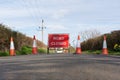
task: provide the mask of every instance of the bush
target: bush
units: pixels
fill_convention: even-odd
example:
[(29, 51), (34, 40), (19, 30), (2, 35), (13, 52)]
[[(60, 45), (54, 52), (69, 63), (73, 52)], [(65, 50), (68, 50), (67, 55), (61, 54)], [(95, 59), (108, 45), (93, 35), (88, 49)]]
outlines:
[(116, 51), (120, 51), (120, 45), (116, 44), (114, 46), (114, 50)]
[(93, 53), (97, 54), (101, 54), (102, 52), (99, 50), (97, 50)]
[(0, 52), (0, 56), (9, 56), (9, 52)]
[(16, 55), (21, 55), (21, 51), (16, 51)]
[(120, 55), (120, 52), (116, 51), (109, 50), (109, 54), (112, 55)]
[(38, 51), (38, 53), (47, 53), (47, 50), (43, 48), (39, 48)]
[(32, 48), (27, 46), (23, 46), (20, 51), (17, 52), (18, 55), (25, 55), (33, 53), (32, 52)]

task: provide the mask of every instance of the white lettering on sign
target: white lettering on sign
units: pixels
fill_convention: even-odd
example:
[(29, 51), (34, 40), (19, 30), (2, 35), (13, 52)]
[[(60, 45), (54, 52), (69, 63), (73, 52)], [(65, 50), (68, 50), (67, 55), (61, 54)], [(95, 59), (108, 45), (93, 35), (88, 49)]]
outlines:
[(66, 45), (68, 43), (64, 42), (51, 42), (51, 45)]
[(53, 37), (53, 40), (64, 40), (64, 37)]
[(55, 48), (56, 47), (68, 47), (69, 45), (69, 34), (49, 34), (48, 41), (48, 46), (51, 47)]
[(55, 45), (55, 42), (51, 42), (51, 45)]

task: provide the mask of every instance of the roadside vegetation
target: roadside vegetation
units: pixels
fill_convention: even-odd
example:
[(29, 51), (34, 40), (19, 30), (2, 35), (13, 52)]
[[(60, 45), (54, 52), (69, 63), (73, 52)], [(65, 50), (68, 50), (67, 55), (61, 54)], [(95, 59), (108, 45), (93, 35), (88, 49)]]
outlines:
[[(91, 38), (81, 43), (82, 50), (86, 52), (87, 53), (99, 54), (102, 53), (103, 41), (103, 36), (105, 35), (103, 35), (93, 38)], [(120, 55), (120, 37), (119, 39), (120, 34), (120, 30), (116, 31), (114, 31), (110, 33), (106, 34), (105, 34), (107, 38), (107, 39), (106, 42), (107, 40), (107, 45), (108, 51), (110, 55)]]
[[(32, 47), (26, 46), (24, 46), (20, 49), (22, 50), (17, 51), (16, 54), (19, 55), (27, 55), (32, 54)], [(47, 53), (47, 50), (44, 48), (38, 48), (38, 54), (43, 54)]]
[[(26, 46), (24, 46), (19, 50), (14, 51), (16, 52), (16, 55), (28, 55), (32, 54), (32, 47)], [(38, 54), (47, 54), (47, 49), (43, 48), (38, 48)], [(0, 56), (9, 56), (9, 51), (3, 52), (4, 51), (0, 52)]]
[[(0, 56), (9, 56), (10, 41), (10, 37), (12, 36), (14, 41), (14, 43), (16, 55), (25, 55), (33, 53), (32, 52), (32, 50), (33, 38), (29, 37), (24, 34), (21, 33), (17, 31), (15, 31), (6, 26), (7, 25), (0, 24), (0, 34), (1, 32), (0, 37)], [(41, 42), (37, 40), (37, 44), (38, 48), (41, 48), (37, 50), (39, 51), (37, 52), (44, 53), (47, 51), (42, 48), (46, 48), (46, 45)]]
[[(83, 54), (94, 54), (98, 55), (102, 54), (102, 50), (86, 50), (88, 51), (83, 51)], [(114, 51), (108, 50), (109, 55), (120, 55), (120, 52), (118, 51)]]

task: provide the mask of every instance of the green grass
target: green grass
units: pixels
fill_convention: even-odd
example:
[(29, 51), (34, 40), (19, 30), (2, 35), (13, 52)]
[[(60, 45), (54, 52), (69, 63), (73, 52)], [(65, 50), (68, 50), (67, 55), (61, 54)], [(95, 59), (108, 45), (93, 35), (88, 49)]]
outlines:
[(40, 54), (47, 53), (47, 49), (43, 48), (38, 48), (38, 53)]
[(88, 54), (100, 54), (103, 53), (99, 50), (93, 50), (95, 51), (91, 50), (86, 50), (88, 51), (83, 51), (83, 53)]
[(32, 48), (27, 46), (23, 46), (20, 51), (17, 51), (17, 55), (27, 55), (32, 53)]
[(1, 52), (0, 50), (0, 56), (9, 56), (9, 52)]
[(112, 55), (120, 55), (120, 51), (110, 51), (109, 49), (109, 54)]
[[(20, 51), (16, 51), (19, 52), (16, 54), (21, 55), (25, 55), (32, 54), (32, 48), (27, 46), (23, 46)], [(41, 54), (47, 53), (47, 49), (43, 48), (38, 48), (38, 53)]]
[[(84, 54), (102, 54), (102, 50), (86, 50), (88, 51), (83, 51)], [(120, 52), (116, 51), (114, 51), (108, 50), (108, 54), (111, 55), (120, 55)]]

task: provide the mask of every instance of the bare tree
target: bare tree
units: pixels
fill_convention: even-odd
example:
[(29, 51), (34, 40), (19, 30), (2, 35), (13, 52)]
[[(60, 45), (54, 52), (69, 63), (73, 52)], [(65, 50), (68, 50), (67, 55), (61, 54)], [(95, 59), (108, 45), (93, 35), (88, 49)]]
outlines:
[(86, 30), (82, 32), (79, 32), (80, 35), (82, 40), (84, 41), (89, 39), (94, 38), (101, 35), (99, 31), (95, 29), (91, 30)]

